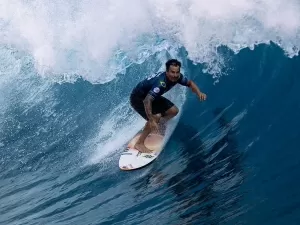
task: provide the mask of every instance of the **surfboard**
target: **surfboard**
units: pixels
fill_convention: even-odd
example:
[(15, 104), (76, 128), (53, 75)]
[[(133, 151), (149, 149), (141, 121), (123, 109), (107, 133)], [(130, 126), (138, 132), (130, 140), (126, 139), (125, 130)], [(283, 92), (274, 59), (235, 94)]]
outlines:
[(164, 136), (160, 135), (161, 134), (150, 133), (145, 140), (145, 146), (149, 149), (154, 151), (151, 153), (142, 153), (135, 149), (134, 146), (141, 134), (141, 132), (138, 132), (129, 142), (126, 148), (122, 153), (119, 160), (119, 168), (122, 170), (133, 170), (141, 168), (147, 165), (153, 161), (158, 157), (162, 150), (163, 146), (163, 142)]

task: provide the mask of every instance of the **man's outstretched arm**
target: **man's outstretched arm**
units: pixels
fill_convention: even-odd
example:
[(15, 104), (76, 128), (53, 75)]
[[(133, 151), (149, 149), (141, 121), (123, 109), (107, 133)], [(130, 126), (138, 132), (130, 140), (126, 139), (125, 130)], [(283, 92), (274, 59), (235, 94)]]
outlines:
[(201, 101), (206, 100), (206, 94), (202, 93), (199, 89), (197, 85), (191, 80), (189, 80), (186, 76), (185, 77), (182, 73), (178, 81), (178, 83), (184, 86), (188, 86), (187, 87), (191, 88), (191, 89), (198, 97)]
[(202, 93), (196, 84), (191, 80), (189, 80), (188, 83), (188, 87), (191, 88), (192, 91), (198, 96), (201, 101), (206, 100), (206, 94)]

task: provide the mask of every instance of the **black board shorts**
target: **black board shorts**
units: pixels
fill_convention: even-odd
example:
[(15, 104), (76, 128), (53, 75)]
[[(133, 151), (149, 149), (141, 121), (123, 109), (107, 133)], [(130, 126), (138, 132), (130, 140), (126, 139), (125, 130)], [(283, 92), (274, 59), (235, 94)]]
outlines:
[[(152, 114), (156, 114), (161, 113), (163, 117), (165, 113), (165, 112), (175, 105), (169, 100), (166, 98), (162, 96), (158, 96), (152, 103)], [(143, 101), (145, 97), (140, 95), (140, 94), (133, 92), (132, 92), (130, 96), (130, 103), (134, 110), (140, 114), (144, 119), (148, 121), (148, 119), (145, 109)]]

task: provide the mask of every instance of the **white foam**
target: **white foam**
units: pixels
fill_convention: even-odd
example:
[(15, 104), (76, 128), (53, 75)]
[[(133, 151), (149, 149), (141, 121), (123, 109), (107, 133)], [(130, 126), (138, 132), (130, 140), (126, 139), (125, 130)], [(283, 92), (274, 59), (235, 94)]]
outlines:
[(123, 1), (109, 0), (100, 0), (80, 1), (76, 0), (60, 1), (37, 0), (33, 1), (13, 0), (2, 0), (0, 4), (0, 39), (3, 44), (11, 44), (17, 48), (29, 51), (36, 61), (36, 67), (41, 74), (55, 75), (59, 74), (58, 79), (63, 79), (80, 74), (89, 81), (103, 83), (114, 79), (116, 73), (124, 70), (127, 66), (136, 61), (141, 62), (154, 52), (160, 51), (165, 45), (161, 46), (158, 40), (164, 38), (171, 47), (176, 42), (175, 48), (181, 45), (187, 49), (190, 58), (196, 62), (203, 62), (208, 64), (208, 72), (217, 74), (224, 65), (224, 60), (216, 51), (216, 46), (227, 45), (236, 52), (245, 47), (251, 47), (258, 43), (267, 43), (272, 40), (280, 44), (289, 56), (295, 55), (300, 45), (299, 31), (300, 25), (300, 15), (299, 0), (227, 0), (188, 0), (184, 1), (174, 0), (146, 0), (142, 1), (136, 0)]
[(97, 163), (104, 159), (109, 155), (118, 150), (122, 151), (121, 147), (128, 141), (141, 129), (144, 124), (143, 119), (139, 118), (137, 114), (133, 114), (130, 108), (130, 104), (126, 101), (107, 114), (107, 117), (100, 121), (99, 131), (95, 133), (98, 134), (86, 143), (87, 147), (92, 153), (88, 163)]

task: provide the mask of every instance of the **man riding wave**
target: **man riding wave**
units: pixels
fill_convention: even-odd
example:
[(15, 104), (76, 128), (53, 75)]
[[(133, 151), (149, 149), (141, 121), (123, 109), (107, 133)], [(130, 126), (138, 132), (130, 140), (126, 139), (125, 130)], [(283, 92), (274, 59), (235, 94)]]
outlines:
[(166, 122), (177, 115), (179, 110), (171, 101), (161, 95), (167, 92), (177, 84), (185, 86), (191, 89), (198, 97), (201, 101), (206, 100), (206, 94), (202, 93), (194, 82), (186, 77), (180, 73), (181, 63), (175, 59), (171, 59), (166, 62), (166, 71), (159, 73), (154, 76), (145, 79), (137, 84), (133, 90), (130, 96), (130, 103), (134, 110), (138, 113), (147, 121), (141, 135), (135, 145), (135, 148), (141, 152), (146, 153), (151, 153), (152, 151), (145, 146), (144, 142), (147, 136), (152, 132), (157, 132), (159, 129), (159, 124), (162, 128)]

